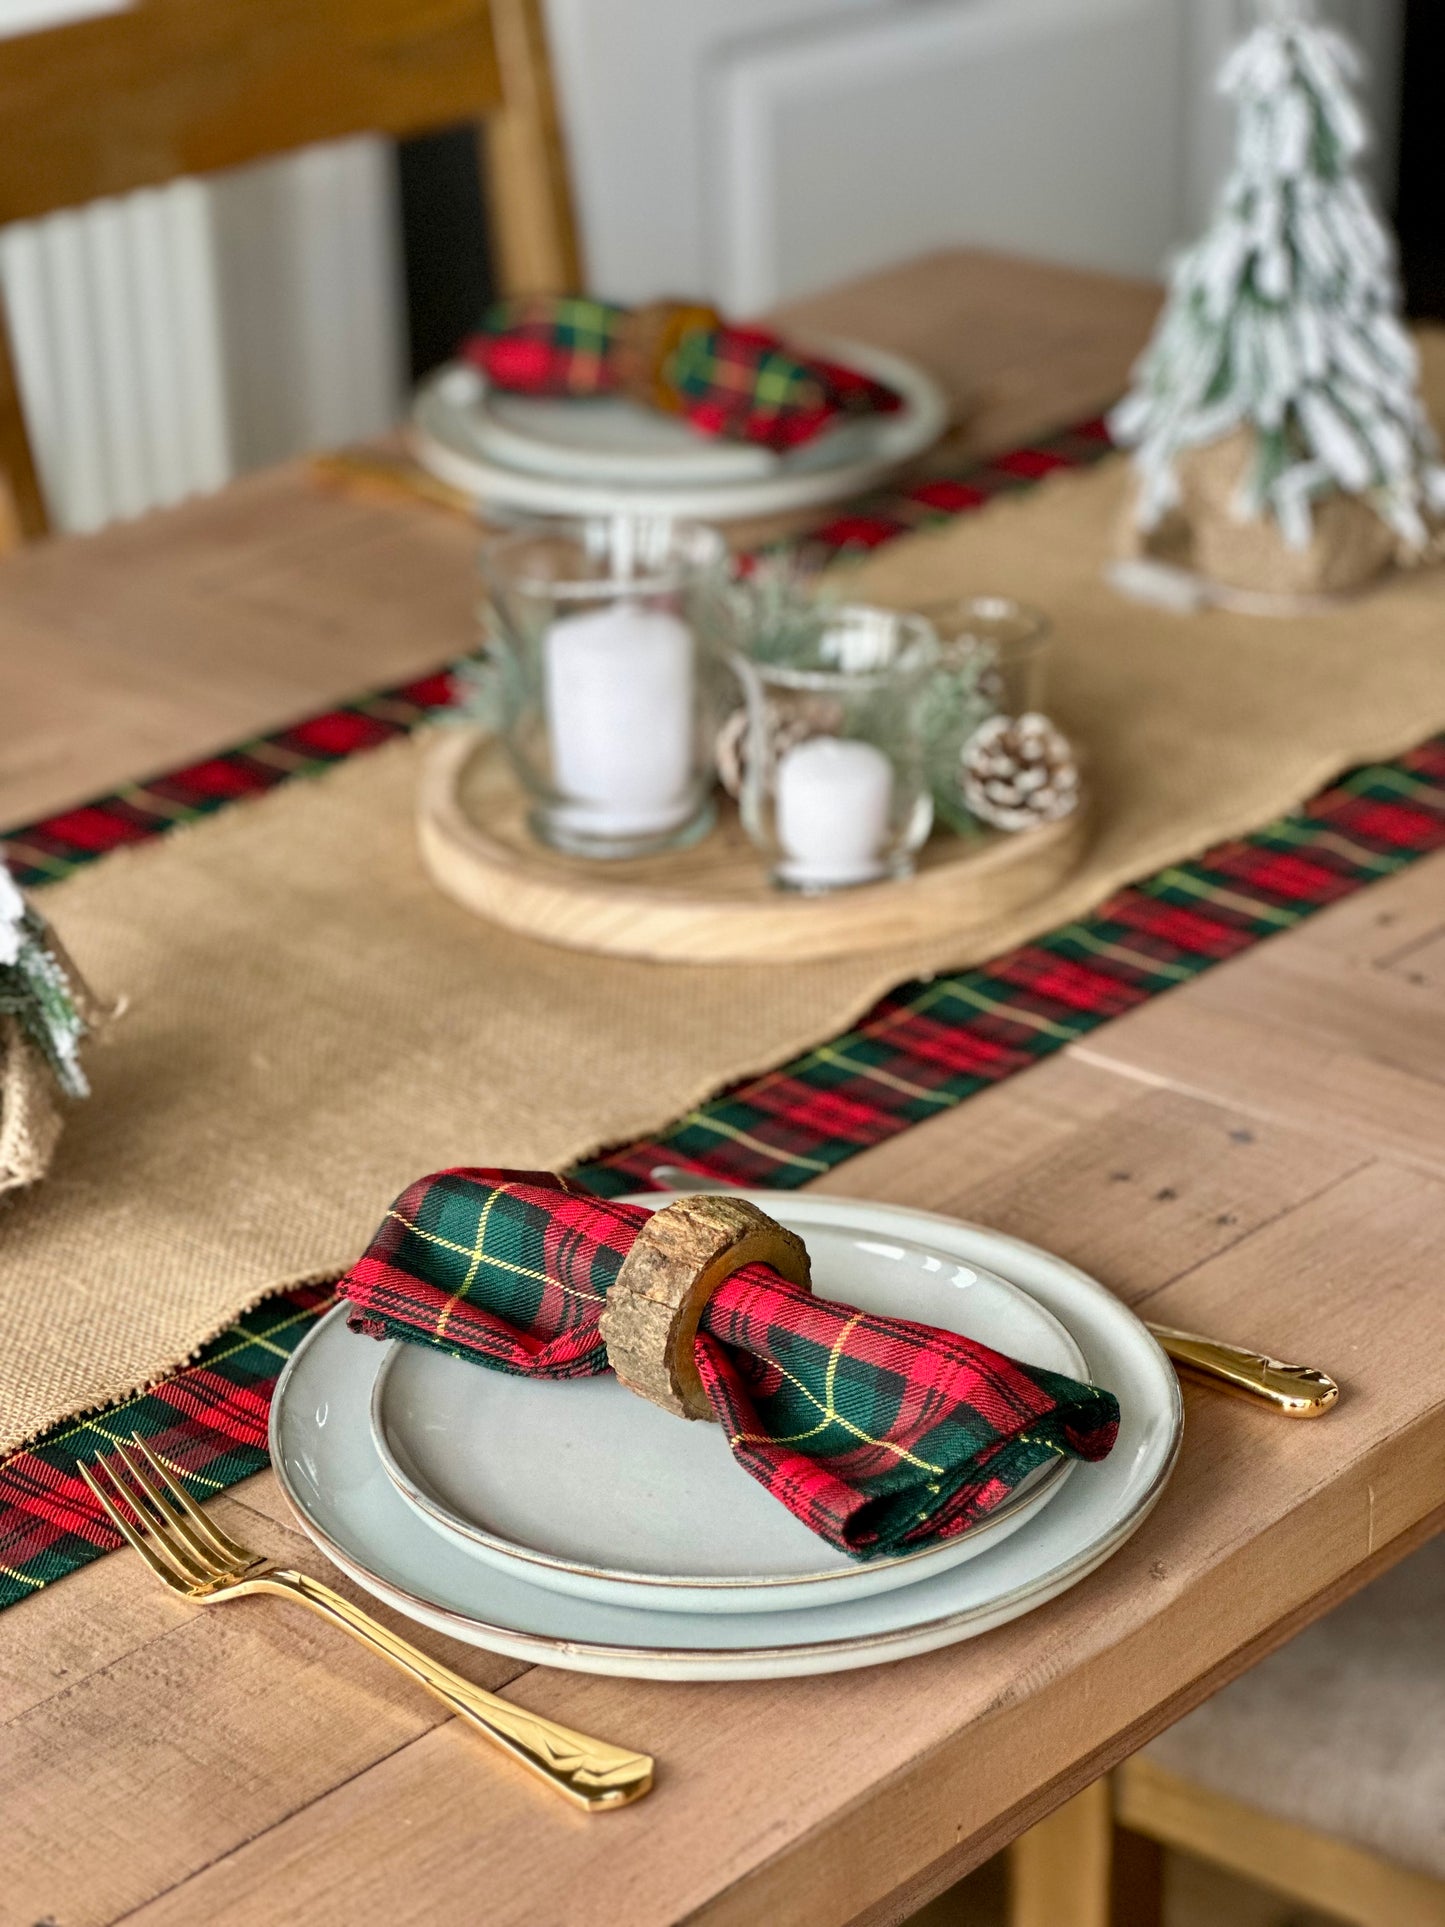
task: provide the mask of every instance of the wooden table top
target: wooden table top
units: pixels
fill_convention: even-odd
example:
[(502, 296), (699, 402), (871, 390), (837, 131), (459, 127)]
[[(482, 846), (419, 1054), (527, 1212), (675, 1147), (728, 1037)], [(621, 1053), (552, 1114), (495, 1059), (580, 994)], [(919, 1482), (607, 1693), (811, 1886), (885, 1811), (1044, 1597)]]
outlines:
[[(889, 1667), (819, 1679), (736, 1685), (639, 1684), (531, 1668), (407, 1629), (469, 1675), (551, 1715), (656, 1753), (658, 1789), (636, 1808), (591, 1821), (561, 1808), (385, 1668), (277, 1600), (197, 1612), (167, 1595), (128, 1553), (103, 1559), (0, 1615), (0, 1920), (150, 1927), (504, 1923), (840, 1923), (897, 1921), (1280, 1641), (1445, 1524), (1445, 1084), (1445, 857), (1433, 858), (1121, 1020), (1003, 1086), (850, 1161), (821, 1188), (973, 1217), (1055, 1248), (1159, 1320), (1260, 1344), (1335, 1371), (1346, 1397), (1324, 1424), (1299, 1427), (1193, 1388), (1178, 1474), (1151, 1520), (1108, 1566), (1060, 1600), (982, 1639)], [(435, 513), (329, 498), (295, 470), (250, 480), (211, 502), (0, 565), (0, 821), (31, 815), (459, 652), (471, 628), (470, 534)], [(1153, 307), (1147, 288), (952, 254), (807, 305), (809, 319), (919, 352), (972, 401), (975, 446), (995, 446), (1088, 412), (1119, 387)], [(241, 1535), (337, 1584), (263, 1473), (214, 1502)]]

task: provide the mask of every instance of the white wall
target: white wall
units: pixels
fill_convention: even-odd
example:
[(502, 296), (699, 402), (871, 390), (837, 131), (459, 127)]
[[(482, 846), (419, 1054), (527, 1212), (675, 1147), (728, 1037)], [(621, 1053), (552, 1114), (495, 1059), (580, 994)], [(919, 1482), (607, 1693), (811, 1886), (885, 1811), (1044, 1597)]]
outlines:
[[(697, 290), (740, 312), (935, 245), (985, 243), (1094, 266), (1154, 274), (1168, 248), (1198, 231), (1231, 145), (1230, 119), (1212, 84), (1226, 46), (1252, 15), (1253, 0), (546, 0), (592, 281), (599, 291), (627, 300)], [(1382, 181), (1391, 177), (1403, 0), (1323, 0), (1362, 38), (1373, 65), (1371, 100), (1382, 130)]]

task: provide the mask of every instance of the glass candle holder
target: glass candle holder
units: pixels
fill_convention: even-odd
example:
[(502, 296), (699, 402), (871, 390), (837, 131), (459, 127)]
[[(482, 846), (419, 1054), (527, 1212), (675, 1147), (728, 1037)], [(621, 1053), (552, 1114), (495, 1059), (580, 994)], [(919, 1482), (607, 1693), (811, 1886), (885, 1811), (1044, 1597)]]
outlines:
[(959, 782), (960, 761), (965, 744), (984, 723), (999, 713), (1016, 716), (1041, 708), (1050, 638), (1050, 624), (1041, 613), (1006, 597), (962, 598), (924, 606), (920, 611), (939, 634), (939, 665), (931, 686), (924, 724), (928, 777), (939, 819), (958, 834), (977, 835), (981, 829), (964, 804)]
[(690, 843), (712, 826), (713, 747), (719, 710), (718, 594), (728, 552), (722, 536), (710, 527), (650, 517), (618, 516), (558, 523), (505, 536), (484, 546), (481, 559), (498, 659), (503, 734), (511, 761), (531, 801), (530, 824), (538, 838), (572, 855), (612, 859), (640, 856)]
[(932, 803), (925, 776), (920, 706), (938, 654), (932, 625), (916, 615), (854, 605), (828, 611), (814, 634), (802, 640), (783, 661), (764, 660), (740, 647), (731, 657), (747, 698), (747, 733), (739, 811), (748, 836), (768, 855), (773, 881), (783, 888), (819, 892), (908, 875), (932, 824)]
[(921, 607), (918, 612), (933, 625), (939, 639), (941, 669), (975, 673), (994, 701), (994, 710), (1015, 716), (1044, 709), (1044, 695), (1052, 635), (1051, 625), (1043, 612), (1004, 596), (954, 599)]

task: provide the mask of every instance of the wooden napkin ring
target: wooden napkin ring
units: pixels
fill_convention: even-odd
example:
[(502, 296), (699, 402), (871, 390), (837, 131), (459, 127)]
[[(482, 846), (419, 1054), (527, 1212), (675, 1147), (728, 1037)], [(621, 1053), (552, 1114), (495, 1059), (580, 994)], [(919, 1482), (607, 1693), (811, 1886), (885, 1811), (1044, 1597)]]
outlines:
[(713, 1420), (693, 1358), (693, 1343), (705, 1305), (720, 1283), (744, 1266), (760, 1262), (771, 1266), (792, 1284), (811, 1290), (809, 1258), (803, 1241), (750, 1202), (733, 1196), (691, 1195), (658, 1210), (641, 1229), (607, 1295), (600, 1322), (609, 1363), (623, 1385), (675, 1415), (691, 1419)]
[(612, 355), (622, 392), (642, 405), (676, 413), (681, 405), (678, 397), (664, 379), (664, 371), (675, 348), (684, 336), (696, 331), (713, 332), (722, 325), (718, 312), (707, 305), (663, 298), (632, 310), (621, 322)]

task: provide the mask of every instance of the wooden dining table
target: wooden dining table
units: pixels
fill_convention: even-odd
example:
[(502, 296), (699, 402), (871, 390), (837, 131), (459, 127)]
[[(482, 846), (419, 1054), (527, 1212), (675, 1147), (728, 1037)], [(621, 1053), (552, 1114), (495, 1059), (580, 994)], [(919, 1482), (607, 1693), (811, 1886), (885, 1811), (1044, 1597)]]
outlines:
[[(826, 1677), (739, 1684), (672, 1684), (594, 1677), (529, 1666), (408, 1626), (418, 1643), (508, 1698), (657, 1756), (656, 1791), (633, 1808), (593, 1819), (564, 1808), (390, 1670), (275, 1599), (199, 1612), (167, 1594), (128, 1551), (101, 1558), (0, 1615), (0, 1922), (12, 1927), (506, 1923), (832, 1927), (903, 1920), (1223, 1684), (1445, 1526), (1445, 854), (1438, 854), (1146, 1005), (1013, 1079), (847, 1162), (817, 1188), (973, 1218), (1049, 1247), (1098, 1277), (1149, 1319), (1258, 1345), (1335, 1373), (1344, 1396), (1327, 1420), (1305, 1426), (1191, 1385), (1182, 1460), (1160, 1506), (1118, 1556), (1065, 1596), (979, 1639), (895, 1664)], [(463, 653), (473, 636), (475, 530), (432, 506), (329, 485), (300, 464), (243, 479), (215, 497), (86, 538), (47, 541), (0, 563), (0, 822), (24, 821)], [(796, 318), (918, 356), (945, 380), (956, 403), (950, 455), (991, 453), (1096, 411), (1119, 392), (1158, 303), (1152, 286), (956, 251), (797, 304)], [(354, 1594), (306, 1539), (266, 1471), (212, 1501), (237, 1536)]]

